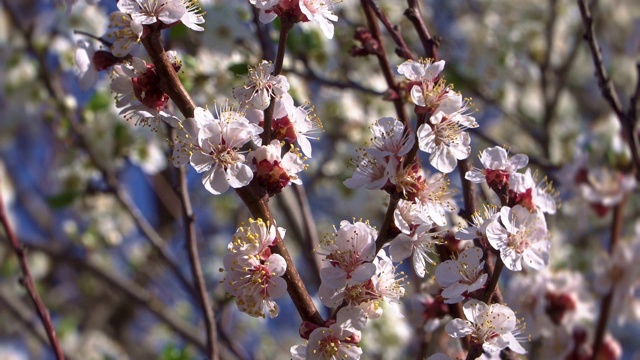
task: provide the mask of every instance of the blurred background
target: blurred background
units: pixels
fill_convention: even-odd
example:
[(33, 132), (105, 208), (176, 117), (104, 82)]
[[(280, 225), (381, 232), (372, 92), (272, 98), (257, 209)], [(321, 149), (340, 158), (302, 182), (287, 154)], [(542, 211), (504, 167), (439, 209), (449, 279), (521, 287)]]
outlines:
[[(200, 359), (205, 346), (202, 314), (193, 291), (178, 198), (174, 189), (176, 170), (167, 159), (170, 148), (166, 133), (135, 125), (119, 117), (105, 72), (91, 90), (80, 90), (74, 56), (77, 41), (104, 35), (116, 1), (62, 1), (2, 0), (0, 10), (0, 191), (15, 231), (28, 250), (29, 266), (67, 354), (74, 359)], [(591, 330), (597, 318), (599, 297), (594, 290), (593, 269), (610, 238), (611, 212), (598, 211), (582, 194), (576, 181), (581, 169), (606, 168), (618, 177), (631, 167), (632, 158), (623, 137), (627, 135), (599, 91), (577, 4), (568, 0), (526, 1), (520, 0), (422, 1), (422, 16), (431, 34), (440, 40), (439, 57), (446, 61), (444, 76), (465, 97), (472, 98), (479, 128), (472, 130), (472, 162), (480, 166), (475, 154), (489, 146), (506, 145), (512, 154), (527, 154), (539, 180), (552, 179), (562, 205), (556, 215), (547, 218), (553, 243), (548, 277), (569, 273), (575, 278), (557, 286), (560, 291), (574, 285), (581, 304), (578, 323)], [(289, 36), (283, 73), (288, 77), (296, 104), (308, 103), (325, 125), (303, 178), (304, 188), (290, 187), (270, 201), (280, 225), (287, 228), (287, 243), (312, 296), (319, 284), (313, 240), (331, 232), (342, 220), (365, 219), (380, 227), (388, 198), (384, 191), (349, 190), (341, 184), (354, 173), (351, 161), (372, 136), (368, 127), (380, 117), (396, 115), (392, 103), (383, 99), (387, 85), (374, 57), (351, 57), (356, 27), (366, 25), (359, 1), (337, 2), (334, 40), (327, 40), (313, 23), (297, 24)], [(288, 359), (290, 346), (302, 342), (297, 333), (300, 320), (288, 297), (278, 300), (282, 313), (275, 319), (254, 319), (240, 313), (220, 285), (222, 257), (239, 223), (250, 215), (233, 191), (216, 197), (202, 187), (199, 174), (190, 168), (189, 187), (197, 222), (199, 249), (209, 295), (214, 303), (223, 359)], [(205, 14), (204, 32), (194, 32), (179, 24), (163, 34), (167, 49), (176, 50), (183, 64), (180, 76), (199, 107), (232, 101), (232, 87), (241, 85), (248, 65), (256, 66), (264, 51), (275, 51), (279, 24), (257, 25), (249, 1), (201, 1)], [(41, 325), (20, 282), (21, 270), (4, 233), (0, 231), (0, 359), (53, 359)], [(637, 63), (640, 59), (640, 4), (635, 0), (599, 1), (592, 9), (606, 67), (626, 109), (638, 81)], [(363, 334), (364, 359), (415, 358), (424, 342), (429, 343), (429, 354), (448, 346), (441, 326), (425, 338), (421, 283), (410, 278), (403, 319), (382, 318), (371, 322)], [(638, 292), (630, 288), (629, 303), (615, 312), (610, 322), (610, 336), (619, 344), (623, 359), (640, 359), (640, 306)], [(420, 40), (404, 15), (405, 2), (384, 0), (376, 2), (392, 23), (398, 25), (410, 49), (421, 55)], [(640, 202), (634, 189), (625, 207), (623, 241), (640, 242)], [(394, 54), (395, 44), (387, 37), (386, 47), (394, 67), (405, 60)], [(482, 203), (496, 202), (485, 188), (480, 191)], [(316, 222), (310, 227), (301, 220), (308, 211)], [(263, 49), (258, 34), (270, 36), (272, 41)], [(457, 171), (450, 175), (453, 188), (460, 189)], [(506, 273), (502, 289), (508, 295), (511, 277)], [(464, 222), (452, 212), (452, 224)]]

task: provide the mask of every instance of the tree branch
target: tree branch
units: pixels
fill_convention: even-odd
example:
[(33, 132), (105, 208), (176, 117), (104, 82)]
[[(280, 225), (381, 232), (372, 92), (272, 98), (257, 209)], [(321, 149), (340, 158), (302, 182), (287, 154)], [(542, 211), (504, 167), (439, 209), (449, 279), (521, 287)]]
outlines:
[[(403, 38), (397, 25), (393, 26), (386, 16), (380, 9), (373, 0), (367, 0), (368, 5), (378, 18), (383, 24), (394, 41), (397, 47), (395, 52), (399, 56), (405, 59), (410, 60), (408, 59), (415, 60), (415, 56), (406, 43)], [(375, 36), (379, 42), (382, 49), (383, 43), (381, 40), (381, 36)]]
[[(600, 305), (600, 312), (593, 343), (593, 355), (592, 359), (597, 359), (603, 344), (612, 306), (614, 293), (616, 284), (614, 284), (612, 288), (604, 297)], [(608, 252), (611, 256), (615, 250), (616, 245), (622, 234), (622, 230), (624, 223), (624, 209), (629, 196), (628, 194), (623, 197), (620, 203), (615, 206), (614, 209), (611, 227), (611, 240), (609, 245)]]
[(49, 312), (47, 308), (39, 294), (32, 277), (30, 271), (26, 256), (26, 252), (23, 246), (16, 236), (10, 223), (5, 208), (1, 190), (0, 190), (0, 221), (6, 233), (7, 238), (11, 247), (16, 254), (23, 275), (20, 281), (27, 291), (34, 305), (38, 315), (46, 331), (47, 336), (52, 349), (58, 360), (64, 360), (65, 357), (56, 335), (55, 329), (52, 324)]
[(36, 251), (42, 252), (53, 258), (54, 260), (63, 262), (90, 273), (110, 287), (119, 291), (136, 304), (148, 310), (152, 313), (176, 333), (180, 335), (184, 340), (196, 346), (202, 351), (206, 351), (207, 345), (205, 339), (198, 335), (199, 330), (186, 323), (172, 312), (168, 311), (166, 305), (147, 290), (135, 283), (127, 279), (122, 277), (114, 272), (101, 266), (90, 260), (86, 261), (83, 259), (73, 256), (74, 251), (70, 249), (48, 246), (32, 242), (28, 242), (26, 246)]
[(206, 287), (198, 253), (198, 249), (196, 237), (195, 216), (194, 216), (188, 191), (187, 178), (187, 170), (185, 166), (179, 168), (178, 184), (180, 189), (180, 197), (183, 210), (183, 216), (187, 242), (187, 246), (192, 274), (195, 288), (197, 292), (198, 298), (204, 317), (207, 336), (207, 352), (209, 359), (215, 360), (219, 359), (219, 351), (217, 339), (217, 330), (213, 310)]
[[(278, 232), (276, 232), (277, 238), (276, 242), (273, 246), (274, 253), (281, 255), (284, 259), (287, 265), (285, 273), (283, 277), (287, 284), (287, 290), (295, 306), (303, 321), (308, 321), (320, 325), (324, 323), (324, 320), (315, 306), (285, 245), (283, 240)], [(252, 182), (243, 188), (235, 189), (238, 195), (249, 209), (254, 218), (260, 218), (264, 221), (272, 224), (276, 224), (273, 218), (267, 203), (268, 197), (265, 191), (256, 182)]]
[(431, 36), (420, 14), (419, 3), (415, 0), (408, 0), (409, 7), (404, 14), (413, 24), (420, 39), (427, 58), (431, 58), (434, 62), (438, 60), (438, 54), (437, 50), (439, 45), (438, 41)]

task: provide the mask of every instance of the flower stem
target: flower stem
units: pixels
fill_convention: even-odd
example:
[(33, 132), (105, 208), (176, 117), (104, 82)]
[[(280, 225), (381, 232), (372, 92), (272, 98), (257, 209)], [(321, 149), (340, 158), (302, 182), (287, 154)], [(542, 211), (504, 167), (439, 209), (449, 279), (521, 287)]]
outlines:
[[(289, 31), (293, 28), (295, 22), (285, 16), (281, 18), (281, 24), (278, 48), (273, 73), (274, 76), (280, 75), (282, 71), (286, 47), (286, 44)], [(271, 125), (275, 108), (275, 95), (272, 94), (269, 105), (264, 112), (264, 131), (262, 135), (263, 144), (268, 145), (271, 140)]]
[[(482, 300), (487, 304), (490, 304), (490, 301), (494, 294), (498, 286), (498, 282), (501, 272), (504, 267), (504, 264), (501, 258), (498, 255), (496, 258), (495, 268), (493, 269), (493, 273), (490, 279), (490, 282), (486, 289)], [(497, 301), (500, 302), (502, 301)]]

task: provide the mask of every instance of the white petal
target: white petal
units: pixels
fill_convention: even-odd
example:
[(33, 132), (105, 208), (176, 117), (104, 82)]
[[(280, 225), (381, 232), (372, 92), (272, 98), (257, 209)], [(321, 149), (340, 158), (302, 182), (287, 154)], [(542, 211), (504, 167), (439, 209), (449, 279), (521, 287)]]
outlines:
[(410, 92), (412, 100), (413, 101), (415, 105), (422, 106), (426, 106), (426, 101), (425, 103), (424, 95), (422, 90), (419, 86), (415, 85), (414, 85), (411, 90)]
[(372, 263), (364, 263), (359, 266), (351, 273), (351, 277), (349, 280), (350, 283), (354, 283), (356, 284), (364, 282), (370, 279), (375, 274), (376, 270), (376, 266)]
[(221, 194), (228, 190), (229, 185), (225, 177), (224, 171), (220, 168), (216, 166), (211, 169), (207, 172), (203, 174), (202, 182), (206, 189), (210, 192), (215, 195)]
[(392, 241), (389, 248), (389, 252), (391, 259), (395, 262), (399, 262), (411, 256), (413, 252), (413, 238), (405, 234), (400, 234)]
[(441, 145), (436, 147), (436, 151), (430, 154), (429, 160), (431, 165), (435, 167), (438, 170), (446, 174), (452, 172), (455, 168), (457, 164), (457, 159), (450, 150), (445, 146)]
[(508, 347), (513, 351), (519, 354), (526, 354), (527, 352), (516, 339), (512, 333), (507, 333), (502, 336), (505, 341), (508, 342)]
[(282, 256), (277, 254), (272, 254), (267, 260), (266, 262), (268, 270), (275, 276), (282, 276), (285, 272), (287, 267), (286, 262)]
[(245, 186), (249, 184), (253, 177), (253, 173), (250, 167), (242, 163), (237, 162), (227, 168), (226, 175), (226, 179), (229, 185), (234, 188), (239, 188)]
[(329, 266), (321, 269), (320, 272), (320, 276), (323, 284), (333, 289), (337, 289), (345, 286), (347, 277), (347, 273), (342, 269), (338, 267)]
[(445, 327), (445, 331), (451, 336), (455, 338), (461, 338), (473, 333), (474, 331), (472, 324), (468, 321), (456, 318), (450, 321)]
[(274, 277), (270, 279), (268, 286), (268, 296), (272, 299), (278, 299), (282, 297), (286, 294), (287, 290), (287, 286), (286, 282), (283, 278), (279, 277)]

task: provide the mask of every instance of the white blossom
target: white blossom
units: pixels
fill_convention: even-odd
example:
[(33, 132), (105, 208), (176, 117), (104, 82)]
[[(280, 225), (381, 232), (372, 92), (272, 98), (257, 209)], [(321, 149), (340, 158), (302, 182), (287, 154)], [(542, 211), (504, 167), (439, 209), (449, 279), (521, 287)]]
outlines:
[(333, 289), (338, 289), (351, 284), (358, 284), (370, 279), (375, 274), (376, 266), (370, 262), (375, 258), (377, 231), (367, 223), (361, 222), (356, 222), (352, 224), (345, 220), (340, 223), (341, 227), (333, 236), (329, 236), (321, 241), (318, 254), (325, 256), (325, 260), (329, 265), (321, 269), (320, 276), (323, 284)]
[(519, 205), (512, 208), (506, 206), (501, 208), (500, 215), (501, 223), (496, 220), (488, 225), (486, 229), (488, 240), (492, 247), (500, 252), (501, 258), (507, 268), (513, 271), (521, 271), (523, 263), (533, 269), (539, 270), (547, 265), (549, 257), (549, 242), (547, 239), (547, 231), (546, 222), (541, 212), (530, 213), (529, 210)]
[(112, 13), (110, 16), (109, 30), (106, 35), (107, 39), (113, 43), (110, 49), (113, 55), (117, 57), (124, 57), (131, 53), (133, 47), (139, 43), (143, 33), (143, 25), (140, 23), (132, 19), (130, 15), (123, 12), (118, 11)]
[(361, 338), (361, 334), (357, 327), (362, 321), (361, 319), (354, 319), (350, 313), (354, 313), (349, 309), (344, 308), (337, 312), (336, 322), (328, 327), (318, 327), (312, 331), (306, 344), (293, 346), (290, 351), (293, 360), (319, 360), (336, 359), (355, 360), (359, 359), (362, 354), (362, 349), (357, 345)]
[(460, 113), (447, 114), (442, 111), (437, 111), (434, 115), (430, 117), (429, 123), (421, 124), (417, 131), (419, 144), (420, 149), (430, 154), (429, 160), (431, 165), (443, 173), (450, 173), (455, 169), (458, 160), (466, 159), (470, 153), (470, 139), (469, 134), (464, 131), (468, 128), (474, 128), (478, 126), (474, 119)]
[(160, 1), (156, 0), (119, 0), (117, 4), (119, 10), (123, 13), (129, 14), (133, 20), (140, 24), (147, 25), (160, 21), (166, 24), (172, 24), (180, 20), (187, 10), (181, 0), (164, 0)]
[(262, 128), (249, 122), (242, 114), (231, 110), (224, 110), (217, 114), (217, 118), (214, 118), (210, 111), (202, 108), (196, 108), (193, 118), (198, 118), (197, 123), (203, 124), (198, 130), (198, 150), (191, 152), (190, 163), (198, 173), (203, 173), (202, 182), (206, 189), (214, 195), (224, 193), (229, 187), (239, 188), (247, 185), (253, 177), (253, 173), (251, 169), (245, 162), (244, 156), (238, 152), (238, 149), (248, 142), (255, 136), (262, 132)]
[(432, 264), (436, 263), (431, 257), (435, 255), (435, 245), (439, 243), (436, 237), (439, 234), (430, 232), (432, 225), (421, 225), (410, 234), (400, 233), (390, 244), (389, 251), (392, 261), (399, 262), (411, 256), (414, 269), (416, 273), (419, 277), (424, 277), (426, 272), (425, 268), (427, 263)]
[(626, 193), (628, 193), (636, 187), (636, 178), (631, 174), (624, 174), (606, 167), (598, 167), (593, 169), (589, 169), (586, 182), (580, 185), (580, 191), (582, 195), (588, 202), (602, 205), (608, 207), (614, 206), (620, 202)]
[(469, 320), (464, 320), (457, 318), (449, 322), (445, 327), (445, 331), (451, 336), (455, 338), (459, 338), (470, 335), (473, 342), (481, 344), (483, 350), (489, 353), (496, 353), (508, 347), (513, 351), (519, 354), (525, 354), (526, 350), (519, 344), (514, 335), (514, 331), (517, 332), (517, 328), (518, 322), (513, 311), (505, 305), (497, 304), (488, 305), (478, 300), (473, 299), (466, 302), (463, 306), (463, 310), (465, 317)]
[(299, 7), (301, 12), (311, 21), (318, 23), (323, 33), (328, 39), (332, 39), (334, 34), (334, 27), (332, 22), (336, 22), (338, 18), (333, 12), (334, 4), (334, 0), (299, 0)]
[(504, 148), (497, 146), (482, 150), (479, 156), (481, 162), (485, 169), (474, 168), (465, 174), (466, 179), (475, 183), (481, 183), (489, 181), (498, 173), (505, 174), (507, 177), (528, 164), (528, 156), (521, 154), (517, 154), (509, 158), (508, 153)]
[[(285, 280), (281, 276), (286, 272), (286, 263), (283, 257), (277, 254), (272, 254), (269, 248), (276, 240), (276, 227), (259, 219), (255, 221), (249, 218), (249, 226), (240, 226), (234, 235), (232, 241), (228, 246), (229, 252), (223, 259), (224, 268), (227, 272), (223, 282), (226, 291), (236, 297), (236, 304), (240, 310), (254, 317), (265, 317), (267, 312), (273, 317), (278, 316), (279, 308), (273, 300), (285, 295), (287, 287)], [(281, 236), (284, 236), (284, 229), (279, 229)]]
[(465, 299), (465, 294), (468, 294), (483, 287), (488, 277), (484, 270), (483, 253), (481, 249), (477, 247), (472, 247), (463, 251), (456, 260), (447, 260), (438, 265), (435, 273), (436, 279), (443, 288), (441, 295), (446, 299), (444, 303), (451, 304), (459, 302)]
[(284, 75), (272, 75), (274, 65), (270, 62), (263, 60), (257, 67), (249, 67), (249, 71), (244, 85), (238, 88), (234, 88), (234, 95), (242, 102), (258, 110), (265, 110), (269, 105), (272, 97), (278, 97), (283, 95), (288, 92), (290, 86), (288, 81)]

